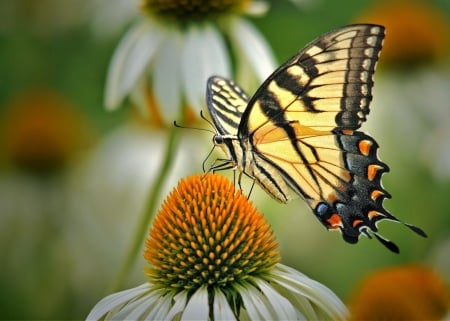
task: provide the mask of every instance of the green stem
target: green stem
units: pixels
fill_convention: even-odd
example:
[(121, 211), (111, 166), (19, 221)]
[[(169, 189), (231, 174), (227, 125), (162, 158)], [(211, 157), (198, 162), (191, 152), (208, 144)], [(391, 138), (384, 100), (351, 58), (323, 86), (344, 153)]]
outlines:
[(177, 140), (179, 129), (173, 126), (170, 130), (167, 140), (167, 147), (165, 151), (165, 155), (162, 161), (161, 168), (158, 176), (157, 176), (151, 191), (150, 195), (136, 227), (133, 240), (128, 250), (126, 259), (112, 285), (110, 293), (118, 291), (121, 287), (134, 264), (142, 247), (145, 238), (148, 232), (149, 225), (154, 214), (159, 201), (162, 188), (168, 173), (171, 168), (175, 158), (174, 153), (176, 150), (178, 139)]

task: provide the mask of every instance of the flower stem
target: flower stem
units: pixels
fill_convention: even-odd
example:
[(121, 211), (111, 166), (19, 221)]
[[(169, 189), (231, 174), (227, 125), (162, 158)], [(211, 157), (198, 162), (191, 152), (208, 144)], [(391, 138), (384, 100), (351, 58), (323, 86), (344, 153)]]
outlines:
[(172, 125), (167, 138), (167, 147), (165, 151), (165, 155), (162, 161), (161, 168), (152, 188), (146, 204), (136, 227), (134, 234), (134, 238), (127, 252), (127, 256), (117, 276), (114, 280), (110, 289), (110, 293), (118, 291), (123, 284), (127, 275), (128, 275), (142, 247), (152, 218), (154, 214), (159, 201), (162, 188), (168, 173), (171, 168), (175, 158), (173, 153), (177, 150), (178, 136), (179, 129)]

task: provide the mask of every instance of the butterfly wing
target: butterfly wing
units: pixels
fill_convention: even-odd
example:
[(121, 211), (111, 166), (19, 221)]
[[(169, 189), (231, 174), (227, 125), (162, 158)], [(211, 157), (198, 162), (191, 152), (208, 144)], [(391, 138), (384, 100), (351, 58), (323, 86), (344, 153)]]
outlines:
[[(397, 247), (377, 234), (377, 222), (384, 219), (398, 220), (383, 208), (383, 199), (391, 196), (381, 186), (381, 175), (389, 169), (377, 156), (378, 145), (373, 138), (361, 132), (355, 131), (366, 119), (372, 97), (373, 75), (384, 37), (384, 27), (375, 25), (351, 25), (330, 32), (313, 41), (274, 72), (263, 84), (252, 98), (243, 114), (238, 131), (238, 139), (245, 144), (250, 144), (250, 148), (243, 147), (244, 170), (256, 179), (263, 188), (280, 201), (286, 201), (288, 193), (286, 185), (305, 199), (317, 217), (327, 228), (340, 230), (345, 240), (356, 244), (361, 233), (370, 237), (369, 231), (394, 252), (399, 252)], [(409, 226), (423, 236), (422, 230)]]
[(210, 115), (217, 130), (220, 135), (237, 135), (238, 127), (241, 121), (242, 116), (247, 106), (249, 98), (242, 88), (236, 85), (233, 81), (217, 76), (213, 76), (208, 79), (207, 86), (207, 104)]
[(384, 38), (384, 27), (375, 25), (351, 25), (329, 32), (312, 42), (281, 66), (265, 81), (252, 98), (249, 104), (250, 108), (244, 113), (239, 131), (242, 136), (247, 136), (265, 124), (272, 124), (283, 123), (291, 119), (297, 120), (301, 119), (301, 124), (317, 130), (350, 129), (355, 129), (359, 128), (369, 112), (369, 104), (372, 98), (371, 90), (373, 85), (372, 78)]

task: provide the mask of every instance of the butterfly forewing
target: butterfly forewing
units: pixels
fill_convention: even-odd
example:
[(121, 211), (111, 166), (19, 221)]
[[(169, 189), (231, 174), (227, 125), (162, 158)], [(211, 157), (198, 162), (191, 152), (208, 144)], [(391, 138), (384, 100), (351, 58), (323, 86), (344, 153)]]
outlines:
[(331, 130), (336, 128), (347, 129), (356, 129), (361, 125), (369, 111), (369, 104), (372, 98), (371, 89), (373, 85), (372, 77), (381, 48), (384, 35), (384, 27), (371, 25), (352, 25), (328, 33), (308, 45), (279, 68), (267, 79), (252, 98), (240, 124), (239, 132), (241, 136), (245, 136), (267, 123), (282, 123), (292, 120), (299, 120), (302, 125), (321, 130)]
[[(311, 43), (281, 66), (264, 82), (251, 99), (234, 83), (219, 77), (212, 77), (208, 83), (208, 107), (215, 125), (232, 162), (238, 170), (253, 178), (263, 189), (280, 202), (287, 202), (291, 191), (303, 197), (319, 220), (328, 229), (341, 231), (344, 239), (355, 244), (361, 234), (368, 236), (372, 234), (391, 250), (397, 252), (396, 245), (377, 234), (377, 222), (384, 219), (399, 221), (383, 208), (383, 200), (391, 196), (382, 188), (381, 175), (389, 170), (387, 165), (380, 161), (377, 155), (378, 145), (373, 138), (357, 130), (366, 119), (372, 97), (373, 75), (384, 37), (384, 27), (376, 25), (351, 25), (329, 32)], [(425, 232), (406, 224), (423, 237)]]

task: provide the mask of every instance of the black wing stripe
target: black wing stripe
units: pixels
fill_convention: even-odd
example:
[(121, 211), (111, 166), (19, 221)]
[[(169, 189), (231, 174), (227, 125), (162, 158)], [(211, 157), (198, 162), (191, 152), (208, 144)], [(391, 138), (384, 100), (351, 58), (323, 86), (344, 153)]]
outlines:
[(216, 128), (221, 135), (235, 135), (245, 108), (247, 107), (248, 97), (245, 92), (232, 81), (218, 76), (213, 76), (208, 79), (206, 97), (207, 95), (207, 106)]

